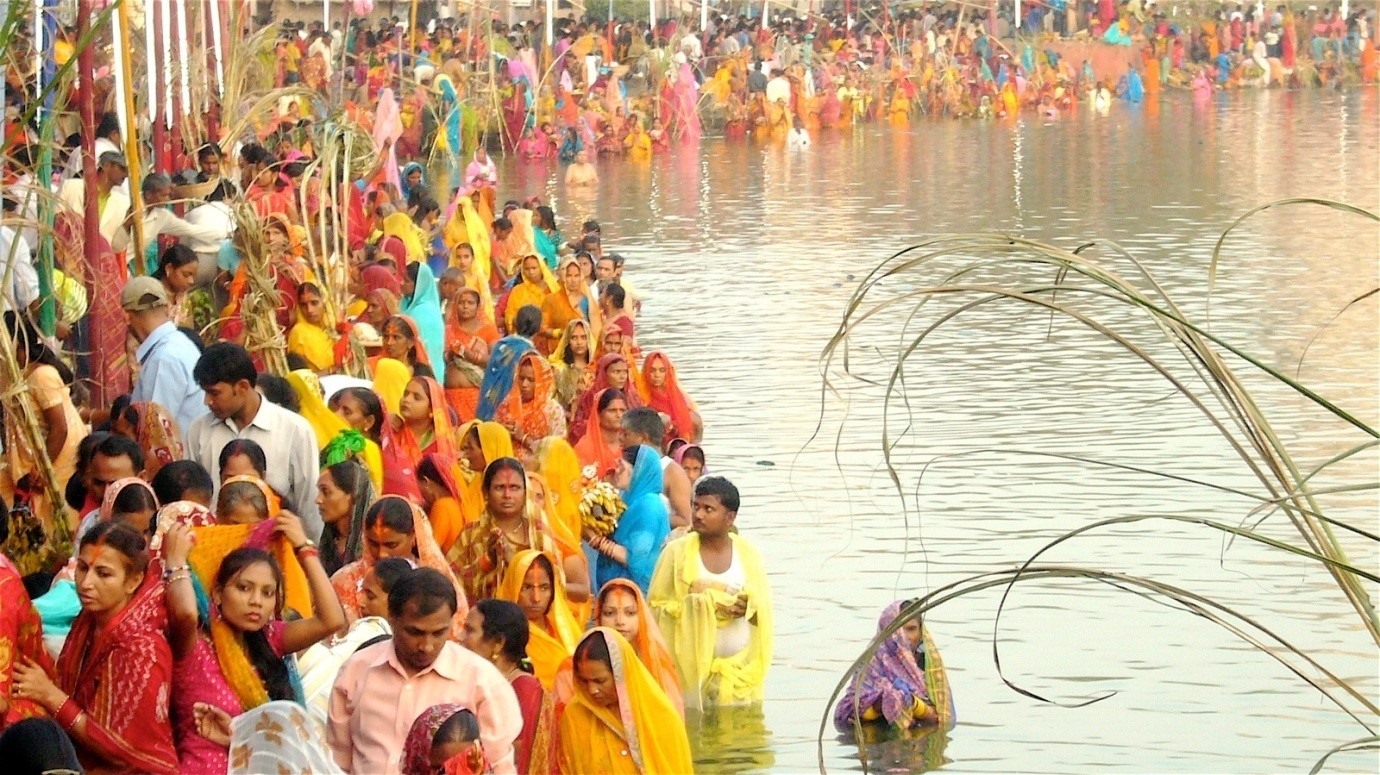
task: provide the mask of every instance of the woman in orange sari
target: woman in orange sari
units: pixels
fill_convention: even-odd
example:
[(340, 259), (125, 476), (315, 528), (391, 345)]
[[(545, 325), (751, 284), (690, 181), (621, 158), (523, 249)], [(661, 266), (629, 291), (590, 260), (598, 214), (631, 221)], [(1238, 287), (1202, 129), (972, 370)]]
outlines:
[(496, 413), (496, 421), (508, 429), (521, 459), (530, 460), (541, 442), (551, 436), (564, 437), (566, 432), (565, 412), (554, 396), (554, 379), (549, 362), (537, 352), (529, 351), (520, 358), (517, 373), (517, 389), (511, 391)]
[(595, 402), (599, 393), (607, 389), (614, 389), (622, 392), (626, 408), (634, 408), (644, 405), (641, 396), (636, 389), (636, 379), (627, 356), (615, 353), (601, 357), (596, 368), (593, 384), (581, 397), (577, 403), (568, 428), (567, 438), (574, 443), (578, 443), (586, 433), (591, 422)]
[(465, 524), (461, 504), (464, 493), (461, 468), (454, 456), (438, 453), (430, 453), (423, 456), (416, 469), (418, 486), (437, 541), (443, 553), (449, 550)]
[(585, 435), (574, 448), (583, 466), (595, 466), (597, 476), (602, 477), (615, 470), (622, 453), (621, 436), (621, 422), (628, 405), (621, 390), (609, 388), (600, 392), (595, 399), (595, 415), (589, 421)]
[(401, 557), (409, 560), (417, 566), (431, 568), (439, 572), (455, 585), (458, 607), (452, 622), (451, 640), (459, 640), (468, 610), (467, 599), (437, 543), (429, 522), (420, 507), (396, 496), (383, 496), (370, 508), (365, 517), (365, 547), (361, 558), (343, 567), (330, 577), (332, 585), (350, 624), (366, 615), (366, 597), (378, 593), (369, 583), (376, 562), (391, 557)]
[(444, 375), (447, 400), (455, 411), (460, 421), (466, 422), (474, 418), (479, 400), (479, 388), (482, 381), (484, 369), (488, 365), (490, 348), (500, 337), (498, 330), (481, 315), (482, 296), (478, 291), (467, 287), (460, 291), (448, 310), (446, 324), (446, 342), (447, 362)]
[(398, 414), (389, 418), (386, 424), (381, 451), (384, 467), (384, 494), (400, 495), (415, 503), (423, 501), (417, 485), (415, 471), (424, 454), (434, 452), (452, 456), (456, 454), (455, 433), (441, 386), (431, 377), (416, 377), (408, 382), (401, 399)]
[(380, 331), (384, 345), (379, 354), (369, 359), (370, 372), (376, 370), (378, 362), (385, 358), (396, 360), (406, 365), (415, 373), (418, 365), (426, 366), (429, 371), (423, 376), (433, 376), (435, 372), (415, 321), (404, 315), (399, 314), (388, 317)]
[(652, 612), (636, 583), (627, 579), (614, 579), (604, 584), (596, 600), (594, 613), (597, 626), (610, 628), (622, 635), (633, 647), (641, 662), (658, 682), (677, 710), (683, 715), (682, 691), (677, 667), (664, 641)]
[[(542, 304), (544, 339), (553, 346), (542, 348), (544, 354), (550, 355), (566, 333), (569, 326), (576, 321), (582, 321), (592, 325), (594, 330), (598, 330), (599, 304), (584, 281), (583, 271), (577, 259), (572, 256), (561, 261), (558, 272), (558, 280), (561, 287), (547, 296)], [(541, 348), (545, 342), (537, 342)]]
[(692, 401), (683, 392), (678, 381), (675, 368), (666, 353), (658, 350), (647, 354), (638, 381), (638, 389), (647, 406), (670, 418), (667, 424), (665, 441), (678, 437), (697, 443), (702, 435), (701, 421)]
[(496, 598), (519, 604), (527, 618), (530, 632), (526, 653), (533, 666), (535, 675), (547, 691), (552, 691), (556, 675), (562, 665), (571, 655), (583, 631), (583, 627), (567, 606), (563, 575), (557, 571), (559, 564), (551, 554), (529, 549), (517, 553), (509, 564), (497, 591)]

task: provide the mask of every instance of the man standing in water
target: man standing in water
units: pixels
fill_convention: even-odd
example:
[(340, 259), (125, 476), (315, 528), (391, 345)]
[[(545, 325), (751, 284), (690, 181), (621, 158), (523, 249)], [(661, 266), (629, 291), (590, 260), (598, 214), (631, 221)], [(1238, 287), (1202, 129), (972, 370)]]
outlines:
[(766, 673), (772, 658), (773, 614), (768, 583), (760, 555), (751, 542), (733, 530), (741, 499), (737, 488), (724, 477), (706, 476), (695, 483), (692, 532), (665, 545), (649, 585), (648, 598), (681, 677), (686, 709), (761, 702)]
[(581, 150), (576, 155), (575, 161), (567, 169), (565, 181), (567, 187), (585, 187), (594, 188), (598, 186), (599, 180), (597, 170), (589, 160), (589, 155), (587, 151)]

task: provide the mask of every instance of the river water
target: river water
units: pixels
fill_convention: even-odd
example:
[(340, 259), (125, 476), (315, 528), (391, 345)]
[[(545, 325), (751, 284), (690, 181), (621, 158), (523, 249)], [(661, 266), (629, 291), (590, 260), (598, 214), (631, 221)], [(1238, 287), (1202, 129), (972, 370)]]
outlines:
[[(839, 393), (823, 394), (818, 358), (862, 276), (897, 250), (939, 233), (1002, 230), (1071, 248), (1095, 239), (1114, 240), (1139, 258), (1191, 316), (1204, 320), (1209, 256), (1222, 229), (1253, 206), (1289, 196), (1322, 196), (1380, 209), (1380, 93), (1250, 92), (1204, 104), (1173, 94), (1157, 105), (1002, 125), (955, 121), (821, 134), (807, 153), (711, 139), (644, 164), (604, 164), (598, 197), (569, 199), (554, 169), (510, 163), (503, 170), (505, 193), (545, 191), (570, 233), (587, 213), (604, 223), (607, 248), (629, 256), (628, 273), (646, 300), (638, 334), (644, 350), (666, 348), (707, 420), (708, 468), (734, 479), (745, 495), (738, 526), (764, 550), (776, 606), (775, 658), (762, 711), (725, 711), (691, 723), (698, 767), (704, 772), (802, 771), (859, 769), (859, 748), (828, 729), (816, 745), (829, 693), (872, 634), (882, 606), (973, 574), (1011, 568), (1063, 532), (1099, 519), (1137, 514), (1187, 514), (1237, 523), (1255, 504), (1246, 498), (1145, 475), (1019, 453), (1033, 451), (1093, 457), (1260, 493), (1247, 468), (1200, 414), (1136, 358), (1081, 328), (1010, 304), (952, 322), (908, 362), (904, 406), (897, 400), (889, 419), (903, 500), (882, 467), (882, 390), (832, 370)], [(1009, 680), (1066, 706), (1111, 693), (1107, 700), (1079, 709), (1038, 702), (1006, 688), (994, 667), (992, 644), (999, 589), (954, 600), (926, 618), (947, 664), (960, 722), (947, 738), (869, 745), (873, 764), (899, 772), (938, 765), (957, 771), (1303, 772), (1330, 748), (1366, 731), (1282, 666), (1203, 618), (1089, 581), (1023, 585), (1012, 596), (999, 628), (1001, 666)], [(1236, 231), (1226, 245), (1211, 309), (1211, 331), (1282, 368), (1372, 425), (1380, 418), (1380, 343), (1375, 296), (1328, 323), (1349, 300), (1380, 283), (1380, 226), (1356, 217), (1304, 205), (1266, 212)], [(1185, 524), (1152, 521), (1102, 530), (1061, 546), (1043, 559), (1145, 576), (1204, 594), (1240, 610), (1307, 650), (1373, 700), (1380, 695), (1375, 646), (1326, 572), (1292, 555)], [(1305, 470), (1363, 439), (1359, 433), (1264, 379), (1247, 377), (1265, 413)], [(855, 339), (850, 363), (861, 376), (884, 381), (908, 308), (899, 308)], [(1376, 529), (1380, 504), (1373, 492), (1324, 498), (1329, 514)], [(1377, 480), (1374, 449), (1318, 484)], [(1380, 760), (1373, 752), (1336, 756), (1332, 769), (1375, 772)], [(1347, 541), (1354, 562), (1380, 567), (1374, 544)], [(1263, 529), (1298, 544), (1298, 534), (1277, 514)], [(1123, 313), (1117, 323), (1144, 337), (1149, 328)], [(919, 275), (894, 287), (921, 287)]]

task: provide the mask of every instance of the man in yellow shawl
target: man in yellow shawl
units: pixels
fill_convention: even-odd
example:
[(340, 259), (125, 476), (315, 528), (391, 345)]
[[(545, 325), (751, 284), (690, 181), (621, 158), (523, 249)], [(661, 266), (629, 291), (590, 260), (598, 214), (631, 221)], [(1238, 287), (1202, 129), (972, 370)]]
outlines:
[(769, 587), (760, 555), (748, 540), (732, 531), (741, 499), (737, 488), (725, 478), (711, 475), (696, 482), (693, 504), (692, 532), (664, 546), (650, 584), (648, 599), (680, 674), (687, 709), (758, 702), (762, 699), (764, 679), (772, 658), (773, 614)]

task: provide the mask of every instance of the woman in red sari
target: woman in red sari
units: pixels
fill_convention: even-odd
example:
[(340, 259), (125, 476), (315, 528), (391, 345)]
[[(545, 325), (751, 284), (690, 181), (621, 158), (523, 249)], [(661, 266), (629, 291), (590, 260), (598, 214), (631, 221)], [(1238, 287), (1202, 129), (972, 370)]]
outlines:
[[(28, 662), (16, 666), (14, 692), (19, 698), (36, 702), (63, 726), (75, 743), (85, 769), (109, 773), (177, 773), (178, 765), (169, 715), (169, 697), (173, 663), (171, 651), (163, 632), (167, 617), (157, 570), (148, 568), (149, 558), (143, 536), (123, 523), (114, 521), (99, 523), (84, 536), (77, 561), (77, 589), (83, 603), (56, 666), (56, 682), (50, 680), (40, 667)], [(174, 583), (191, 583), (184, 567)]]
[(642, 398), (635, 389), (631, 371), (626, 357), (616, 353), (602, 356), (598, 362), (592, 387), (581, 396), (576, 405), (575, 412), (568, 429), (567, 439), (573, 444), (577, 444), (584, 436), (590, 424), (596, 398), (600, 392), (609, 388), (623, 392), (627, 409), (643, 406)]
[(414, 377), (407, 385), (401, 399), (398, 414), (389, 418), (386, 424), (381, 451), (384, 468), (384, 494), (399, 495), (414, 503), (422, 503), (423, 499), (417, 483), (415, 470), (425, 454), (434, 452), (453, 457), (457, 454), (455, 435), (444, 393), (439, 383), (429, 377)]
[(0, 699), (0, 732), (12, 724), (27, 718), (44, 715), (36, 701), (14, 697), (11, 685), (14, 666), (24, 663), (37, 664), (44, 672), (51, 673), (53, 667), (51, 658), (44, 647), (41, 620), (30, 599), (18, 570), (5, 554), (0, 554), (0, 698), (11, 698), (7, 704)]
[(674, 366), (665, 352), (657, 350), (647, 354), (638, 381), (638, 390), (647, 406), (670, 418), (667, 424), (665, 442), (677, 437), (698, 443), (702, 434), (701, 420), (693, 404), (680, 387)]

